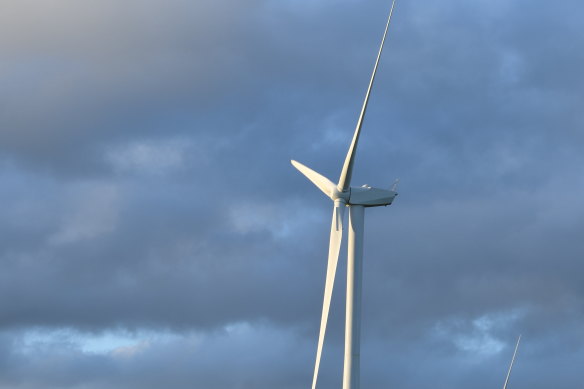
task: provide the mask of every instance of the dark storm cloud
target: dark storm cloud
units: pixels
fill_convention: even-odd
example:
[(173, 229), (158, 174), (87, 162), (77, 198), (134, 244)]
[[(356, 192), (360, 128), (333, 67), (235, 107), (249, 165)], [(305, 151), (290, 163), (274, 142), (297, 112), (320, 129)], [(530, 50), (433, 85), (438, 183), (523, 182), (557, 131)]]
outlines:
[[(297, 237), (306, 233), (297, 232), (302, 218), (313, 219), (306, 212), (291, 213), (299, 204), (283, 200), (281, 210), (274, 205), (265, 206), (252, 201), (242, 201), (232, 205), (220, 195), (213, 201), (223, 201), (226, 205), (224, 212), (204, 206), (212, 201), (204, 191), (205, 186), (192, 185), (178, 186), (167, 183), (164, 191), (152, 193), (153, 183), (144, 178), (145, 184), (85, 183), (65, 191), (57, 191), (52, 202), (55, 212), (50, 212), (44, 225), (39, 225), (42, 219), (35, 220), (37, 235), (17, 229), (22, 219), (35, 217), (24, 213), (16, 214), (7, 229), (12, 232), (3, 245), (3, 257), (6, 266), (2, 284), (8, 293), (3, 294), (4, 325), (35, 325), (40, 321), (46, 324), (63, 325), (72, 322), (85, 327), (121, 324), (138, 325), (144, 320), (154, 325), (182, 327), (192, 325), (206, 327), (227, 322), (273, 315), (282, 300), (294, 293), (293, 284), (284, 288), (273, 275), (284, 272), (298, 279), (306, 277), (297, 265), (307, 261), (306, 251), (285, 241), (292, 232)], [(28, 199), (5, 204), (8, 216), (12, 209), (31, 207)], [(275, 315), (281, 320), (292, 318), (289, 312), (284, 311)], [(34, 235), (38, 239), (25, 246), (22, 241)], [(230, 241), (229, 245), (211, 244), (216, 240)], [(297, 261), (285, 260), (289, 256), (299, 256)], [(23, 281), (35, 287), (20, 288)], [(269, 299), (265, 295), (265, 290), (274, 290)], [(196, 308), (183, 311), (180, 306)], [(283, 222), (271, 221), (277, 217)], [(316, 276), (311, 279), (316, 286)]]
[[(203, 1), (43, 2), (28, 0), (0, 5), (0, 162), (0, 262), (0, 388), (129, 388), (138, 387), (297, 388), (309, 385), (323, 286), (330, 203), (287, 162), (294, 157), (335, 180), (352, 132), (389, 4), (382, 2)], [(525, 335), (512, 385), (522, 388), (578, 388), (577, 367), (582, 360), (584, 307), (581, 258), (583, 225), (582, 136), (582, 5), (572, 0), (553, 6), (544, 1), (453, 1), (441, 2), (399, 1), (368, 113), (353, 182), (388, 187), (397, 176), (401, 178), (400, 196), (392, 207), (367, 211), (363, 321), (363, 387), (413, 388), (491, 387), (501, 385), (517, 333)], [(322, 386), (340, 385), (344, 264), (340, 264), (321, 379)], [(124, 341), (110, 342), (104, 336), (121, 333)], [(102, 350), (89, 350), (92, 343), (102, 343)]]

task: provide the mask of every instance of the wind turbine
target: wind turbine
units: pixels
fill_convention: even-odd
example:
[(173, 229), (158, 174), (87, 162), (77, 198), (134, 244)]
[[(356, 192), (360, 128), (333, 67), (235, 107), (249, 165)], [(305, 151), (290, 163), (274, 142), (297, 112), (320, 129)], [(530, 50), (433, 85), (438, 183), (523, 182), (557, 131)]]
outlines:
[(364, 208), (390, 205), (397, 194), (395, 190), (397, 181), (390, 190), (375, 188), (366, 185), (359, 187), (350, 187), (357, 146), (370, 95), (393, 12), (395, 0), (393, 0), (380, 46), (362, 108), (359, 116), (354, 134), (337, 184), (299, 162), (292, 160), (292, 165), (296, 168), (331, 199), (334, 203), (330, 235), (328, 259), (322, 312), (313, 380), (312, 389), (316, 388), (323, 344), (325, 335), (333, 287), (343, 232), (343, 219), (345, 207), (349, 208), (348, 252), (346, 301), (345, 340), (343, 380), (343, 389), (359, 389), (360, 359), (360, 332), (361, 310), (362, 274), (363, 240), (364, 228)]
[(507, 387), (515, 359), (517, 353), (521, 338), (521, 334), (518, 338), (513, 355), (507, 374), (503, 388), (503, 389), (507, 389)]

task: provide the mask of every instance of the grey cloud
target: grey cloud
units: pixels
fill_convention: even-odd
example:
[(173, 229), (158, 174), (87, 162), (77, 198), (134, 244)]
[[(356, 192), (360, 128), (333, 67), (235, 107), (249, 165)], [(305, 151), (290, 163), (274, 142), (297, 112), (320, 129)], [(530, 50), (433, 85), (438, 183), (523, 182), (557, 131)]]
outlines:
[[(1, 292), (0, 387), (44, 388), (193, 387), (297, 388), (309, 385), (324, 277), (330, 203), (288, 164), (293, 157), (336, 180), (355, 121), (388, 4), (379, 1), (363, 4), (354, 1), (288, 2), (86, 2), (56, 1), (49, 4), (31, 1), (3, 3), (0, 19), (0, 47), (5, 54), (0, 71), (0, 180), (0, 288)], [(525, 336), (513, 382), (518, 388), (578, 388), (582, 348), (579, 326), (582, 319), (581, 245), (582, 149), (580, 4), (571, 0), (555, 6), (542, 2), (451, 1), (435, 3), (399, 2), (360, 144), (354, 184), (387, 185), (401, 177), (400, 195), (392, 207), (367, 211), (363, 336), (363, 386), (417, 388), (490, 387), (502, 384), (514, 339), (521, 331)], [(128, 359), (86, 353), (78, 345), (53, 339), (27, 355), (18, 340), (39, 327), (50, 332), (69, 328), (90, 336), (123, 330), (172, 332), (179, 340), (157, 343)], [(343, 336), (343, 264), (340, 266), (323, 364), (322, 386), (339, 384)], [(191, 346), (193, 332), (206, 352)]]

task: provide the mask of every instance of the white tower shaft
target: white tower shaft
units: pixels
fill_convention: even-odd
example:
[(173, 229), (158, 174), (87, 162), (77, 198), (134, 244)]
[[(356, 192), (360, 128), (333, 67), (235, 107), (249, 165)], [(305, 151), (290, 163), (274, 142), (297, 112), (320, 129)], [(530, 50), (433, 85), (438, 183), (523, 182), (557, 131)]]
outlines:
[(348, 256), (347, 271), (345, 341), (344, 367), (343, 378), (343, 389), (359, 389), (360, 377), (360, 342), (362, 286), (363, 248), (364, 224), (364, 207), (359, 205), (350, 205), (349, 210)]

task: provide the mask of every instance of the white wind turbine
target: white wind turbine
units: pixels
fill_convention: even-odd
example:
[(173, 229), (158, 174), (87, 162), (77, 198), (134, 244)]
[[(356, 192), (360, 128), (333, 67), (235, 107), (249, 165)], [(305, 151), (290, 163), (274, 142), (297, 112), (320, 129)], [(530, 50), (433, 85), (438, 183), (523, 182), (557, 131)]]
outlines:
[(521, 339), (521, 334), (518, 338), (513, 355), (507, 374), (504, 384), (503, 389), (507, 389), (507, 387), (510, 377), (513, 366)]
[(395, 3), (393, 0), (385, 29), (375, 64), (351, 144), (342, 168), (338, 184), (334, 184), (327, 178), (296, 161), (292, 160), (292, 164), (330, 198), (334, 203), (330, 236), (328, 260), (322, 313), (312, 388), (316, 387), (322, 350), (341, 242), (343, 229), (343, 216), (345, 207), (349, 207), (348, 260), (347, 271), (345, 341), (343, 384), (343, 389), (359, 389), (360, 355), (360, 332), (362, 277), (363, 238), (364, 224), (364, 207), (389, 206), (396, 196), (396, 184), (389, 190), (370, 187), (365, 185), (361, 187), (350, 187), (355, 155), (362, 125), (389, 26)]

